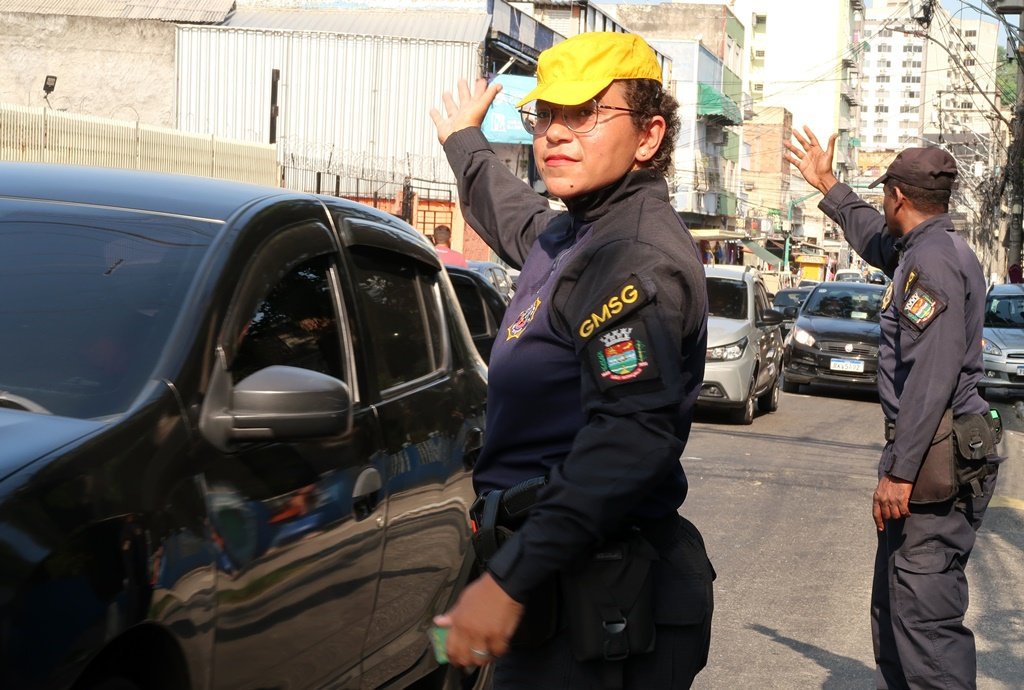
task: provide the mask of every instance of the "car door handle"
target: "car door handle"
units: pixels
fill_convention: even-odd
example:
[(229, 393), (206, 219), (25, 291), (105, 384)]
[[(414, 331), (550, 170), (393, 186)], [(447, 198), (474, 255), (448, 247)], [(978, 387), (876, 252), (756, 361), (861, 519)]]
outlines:
[(471, 469), (476, 463), (482, 449), (484, 438), (483, 430), (478, 427), (473, 427), (468, 430), (463, 446), (463, 464), (466, 469)]
[(357, 520), (363, 520), (371, 514), (379, 502), (382, 485), (381, 475), (376, 468), (365, 468), (358, 476), (355, 482), (352, 495), (353, 503), (353, 512)]

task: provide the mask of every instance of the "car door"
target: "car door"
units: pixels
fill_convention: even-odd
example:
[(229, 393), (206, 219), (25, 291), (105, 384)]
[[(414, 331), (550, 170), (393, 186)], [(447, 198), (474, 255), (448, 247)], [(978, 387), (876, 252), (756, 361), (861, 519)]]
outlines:
[(759, 334), (760, 367), (756, 389), (762, 392), (772, 383), (778, 374), (778, 370), (782, 344), (780, 326), (776, 324), (771, 325), (765, 324), (764, 319), (765, 312), (771, 308), (771, 301), (763, 284), (759, 282), (754, 283), (756, 317)]
[(347, 383), (351, 402), (351, 425), (345, 435), (296, 441), (239, 443), (206, 459), (204, 479), (211, 533), (218, 550), (217, 602), (212, 673), (215, 688), (262, 688), (355, 687), (374, 598), (383, 543), (384, 505), (380, 503), (379, 438), (373, 408), (361, 399), (356, 373), (352, 328), (345, 305), (336, 240), (325, 225), (317, 223), (278, 231), (250, 261), (229, 308), (220, 349), (233, 387), (251, 375), (274, 365), (313, 370)]
[(472, 497), (468, 454), (480, 446), (483, 422), (475, 418), (460, 382), (459, 358), (465, 356), (454, 349), (449, 334), (453, 305), (444, 299), (441, 267), (431, 253), (400, 252), (398, 243), (390, 247), (386, 234), (369, 223), (350, 220), (348, 224), (350, 273), (355, 283), (355, 302), (362, 329), (374, 347), (367, 374), (373, 385), (372, 402), (379, 419), (384, 457), (381, 467), (387, 504), (386, 539), (376, 602), (366, 643), (362, 688), (378, 687), (415, 664), (428, 651), (426, 631), (433, 616), (445, 610), (465, 565), (469, 535), (467, 509)]

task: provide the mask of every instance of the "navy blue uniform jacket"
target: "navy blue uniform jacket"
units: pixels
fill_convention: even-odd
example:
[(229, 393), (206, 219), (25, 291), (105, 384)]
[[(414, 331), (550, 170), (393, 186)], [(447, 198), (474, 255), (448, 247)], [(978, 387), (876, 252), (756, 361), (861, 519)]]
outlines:
[(885, 418), (895, 421), (895, 439), (884, 451), (879, 471), (907, 481), (914, 481), (945, 410), (952, 408), (954, 415), (988, 412), (988, 405), (976, 390), (984, 367), (981, 346), (986, 285), (979, 261), (965, 240), (955, 233), (951, 218), (946, 214), (933, 216), (899, 239), (888, 233), (883, 216), (842, 183), (835, 185), (819, 204), (819, 208), (843, 228), (847, 242), (869, 263), (881, 269), (893, 279), (882, 301), (878, 380), (879, 397)]
[(521, 602), (532, 589), (582, 555), (631, 517), (661, 518), (676, 512), (686, 496), (686, 480), (680, 463), (704, 369), (707, 312), (705, 278), (694, 241), (669, 203), (666, 181), (653, 171), (634, 171), (607, 188), (571, 202), (568, 212), (554, 210), (499, 160), (478, 128), (460, 130), (449, 137), (444, 148), (457, 179), (464, 218), (504, 260), (516, 268), (526, 264), (492, 355), (487, 436), (474, 476), (479, 491), (510, 486), (518, 481), (547, 472), (550, 480), (526, 522), (489, 562), (488, 569), (507, 593)]

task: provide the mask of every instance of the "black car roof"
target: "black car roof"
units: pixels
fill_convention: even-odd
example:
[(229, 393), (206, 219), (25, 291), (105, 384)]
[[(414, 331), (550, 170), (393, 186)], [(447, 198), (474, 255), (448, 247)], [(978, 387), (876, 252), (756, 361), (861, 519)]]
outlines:
[(252, 201), (280, 195), (295, 194), (289, 190), (210, 178), (132, 170), (68, 165), (0, 162), (0, 177), (3, 181), (0, 197), (9, 197), (122, 208), (223, 221), (241, 206)]

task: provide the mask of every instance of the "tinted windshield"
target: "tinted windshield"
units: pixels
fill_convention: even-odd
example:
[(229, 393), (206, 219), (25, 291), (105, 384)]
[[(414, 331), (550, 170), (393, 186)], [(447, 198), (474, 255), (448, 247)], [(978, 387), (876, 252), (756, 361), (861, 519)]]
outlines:
[(709, 315), (732, 319), (747, 319), (747, 289), (744, 281), (728, 279), (708, 277), (707, 282), (709, 309)]
[(878, 322), (880, 302), (884, 291), (874, 286), (852, 284), (842, 285), (820, 285), (811, 293), (803, 307), (802, 314), (807, 315)]
[(989, 295), (986, 301), (986, 308), (984, 322), (984, 326), (996, 328), (1024, 328), (1024, 295), (1011, 295), (1001, 296)]
[(95, 418), (121, 412), (139, 395), (152, 372), (207, 242), (178, 219), (107, 210), (100, 216), (76, 207), (57, 208), (27, 202), (7, 204), (0, 211), (0, 397), (0, 405), (81, 418)]

